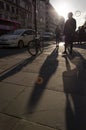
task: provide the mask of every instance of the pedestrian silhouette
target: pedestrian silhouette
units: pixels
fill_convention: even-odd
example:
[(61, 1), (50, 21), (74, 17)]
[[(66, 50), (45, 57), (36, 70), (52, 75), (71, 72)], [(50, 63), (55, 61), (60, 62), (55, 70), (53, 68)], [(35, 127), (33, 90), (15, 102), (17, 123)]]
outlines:
[(76, 21), (73, 17), (73, 13), (71, 12), (68, 13), (68, 18), (66, 22), (65, 21), (64, 29), (64, 33), (63, 31), (65, 38), (65, 49), (63, 53), (66, 53), (66, 48), (67, 50), (68, 45), (70, 45), (70, 53), (72, 53), (73, 43), (74, 36), (76, 27)]
[(79, 29), (79, 41), (80, 45), (84, 40), (85, 38), (84, 34), (85, 36), (85, 31), (84, 26), (81, 26)]
[(60, 28), (58, 24), (55, 31), (56, 39), (56, 47), (60, 46), (59, 45), (60, 39)]

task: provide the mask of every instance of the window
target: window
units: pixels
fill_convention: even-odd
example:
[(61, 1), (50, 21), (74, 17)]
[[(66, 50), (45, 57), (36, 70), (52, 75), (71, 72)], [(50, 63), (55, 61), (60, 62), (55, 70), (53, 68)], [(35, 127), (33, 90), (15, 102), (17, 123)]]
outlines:
[(10, 8), (8, 4), (6, 4), (6, 10), (9, 11), (10, 11)]
[(0, 8), (3, 9), (4, 9), (4, 2), (0, 1)]
[(15, 3), (17, 2), (15, 0), (11, 0)]
[(12, 13), (16, 12), (15, 11), (14, 7), (12, 7)]
[(2, 14), (0, 12), (0, 18), (2, 18)]

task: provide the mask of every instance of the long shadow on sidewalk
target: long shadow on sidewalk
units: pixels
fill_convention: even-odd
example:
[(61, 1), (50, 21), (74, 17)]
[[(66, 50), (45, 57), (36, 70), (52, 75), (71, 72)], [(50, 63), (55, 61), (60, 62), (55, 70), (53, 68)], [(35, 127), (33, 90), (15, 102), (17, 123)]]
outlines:
[(58, 66), (58, 59), (57, 61), (58, 53), (58, 49), (56, 49), (58, 48), (54, 49), (52, 53), (47, 57), (45, 61), (41, 67), (39, 74), (37, 78), (37, 81), (35, 83), (34, 88), (31, 94), (31, 96), (28, 102), (27, 107), (27, 111), (29, 114), (29, 112), (33, 113), (34, 111), (34, 110), (39, 102), (41, 98), (46, 87), (48, 82), (49, 82), (49, 80), (51, 77), (55, 72)]
[[(74, 53), (78, 55), (76, 55), (70, 56), (69, 54), (64, 56), (66, 65), (66, 69), (67, 69), (64, 73), (63, 71), (63, 76), (64, 90), (66, 98), (66, 103), (65, 114), (66, 126), (66, 130), (86, 130), (86, 87), (85, 89), (86, 85), (86, 84), (82, 83), (85, 81), (83, 79), (82, 81), (82, 76), (85, 75), (86, 75), (86, 72), (84, 72), (83, 64), (85, 59), (84, 60), (80, 53), (76, 52)], [(73, 68), (72, 70), (71, 67), (70, 63), (74, 64), (75, 66), (74, 70)]]
[(0, 48), (0, 59), (3, 58), (10, 56), (11, 56), (24, 53), (27, 51), (27, 47), (26, 49), (25, 47), (21, 49), (17, 48)]
[(23, 60), (15, 65), (11, 67), (5, 71), (2, 71), (4, 72), (0, 74), (1, 76), (0, 77), (0, 81), (2, 81), (7, 78), (17, 73), (22, 70), (22, 68), (26, 66), (33, 61), (36, 57), (31, 57), (29, 58), (28, 58), (24, 60)]

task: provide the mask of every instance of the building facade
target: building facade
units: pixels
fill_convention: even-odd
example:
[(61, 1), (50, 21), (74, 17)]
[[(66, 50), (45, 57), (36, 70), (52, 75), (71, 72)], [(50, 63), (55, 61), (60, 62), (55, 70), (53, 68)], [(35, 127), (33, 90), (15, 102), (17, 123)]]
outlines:
[(53, 7), (49, 2), (47, 2), (46, 7), (46, 31), (53, 32), (54, 32), (57, 25), (58, 23), (59, 25), (59, 16)]
[[(20, 26), (18, 27), (23, 28), (30, 28), (34, 29), (34, 16), (35, 18), (34, 11), (34, 3), (33, 5), (34, 0), (0, 0), (0, 21), (2, 20), (2, 19), (6, 21), (6, 20), (11, 23), (14, 22), (15, 24), (15, 26), (18, 22)], [(36, 0), (36, 16), (37, 28), (39, 32), (49, 31), (54, 32), (56, 26), (59, 20), (59, 17), (55, 11), (55, 10), (49, 2), (49, 0)], [(12, 25), (11, 28), (9, 23), (8, 25), (4, 26), (4, 24), (2, 28), (3, 30), (6, 26), (6, 30), (8, 27), (8, 31), (9, 30), (13, 29)], [(0, 27), (1, 27), (1, 23), (0, 22)], [(16, 29), (16, 26), (15, 27)]]
[(42, 0), (37, 0), (37, 4), (36, 2), (37, 6), (37, 15), (36, 19), (37, 23), (37, 28), (40, 33), (45, 31), (45, 27), (47, 26), (45, 26), (46, 20), (45, 22), (46, 18), (45, 20), (46, 10), (46, 2)]
[(28, 28), (26, 27), (32, 28), (33, 26), (33, 22), (32, 22), (33, 20), (33, 16), (32, 18), (33, 13), (32, 2), (32, 0), (0, 0), (0, 19), (12, 21), (15, 22), (13, 21), (20, 23), (20, 27), (23, 28)]

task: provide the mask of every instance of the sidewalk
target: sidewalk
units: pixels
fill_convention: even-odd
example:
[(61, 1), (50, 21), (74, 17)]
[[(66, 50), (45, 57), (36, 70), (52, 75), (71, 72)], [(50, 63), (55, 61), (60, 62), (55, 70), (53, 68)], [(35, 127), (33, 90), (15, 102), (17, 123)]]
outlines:
[(49, 48), (44, 50), (43, 54), (40, 55), (34, 58), (27, 57), (21, 62), (12, 68), (8, 71), (1, 74), (0, 79), (0, 130), (86, 130), (86, 51), (85, 47), (86, 45), (75, 45), (74, 48), (73, 54), (71, 55), (67, 53), (67, 55), (62, 55), (63, 50), (63, 46), (60, 42), (59, 50), (55, 48), (55, 44), (52, 43), (52, 44)]

